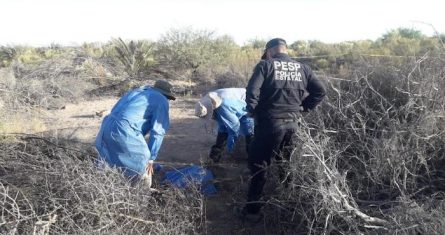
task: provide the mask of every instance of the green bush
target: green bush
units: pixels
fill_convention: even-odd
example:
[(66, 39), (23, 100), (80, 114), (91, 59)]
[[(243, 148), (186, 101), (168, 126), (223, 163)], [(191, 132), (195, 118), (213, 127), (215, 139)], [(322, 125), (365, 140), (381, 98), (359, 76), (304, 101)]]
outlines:
[(128, 43), (124, 41), (120, 38), (112, 40), (113, 46), (116, 52), (116, 56), (119, 61), (123, 64), (126, 72), (130, 77), (135, 78), (144, 78), (144, 72), (147, 72), (150, 68), (155, 62), (153, 55), (153, 44), (147, 41), (129, 41)]
[(181, 80), (193, 79), (197, 81), (211, 82), (215, 81), (213, 77), (208, 77), (214, 70), (218, 70), (228, 65), (231, 56), (239, 50), (239, 47), (234, 43), (233, 39), (227, 36), (214, 36), (214, 33), (206, 30), (195, 30), (191, 28), (185, 28), (183, 29), (172, 29), (162, 36), (158, 42), (156, 48), (156, 59), (160, 68), (164, 68), (168, 72), (173, 70), (177, 72), (171, 76)]

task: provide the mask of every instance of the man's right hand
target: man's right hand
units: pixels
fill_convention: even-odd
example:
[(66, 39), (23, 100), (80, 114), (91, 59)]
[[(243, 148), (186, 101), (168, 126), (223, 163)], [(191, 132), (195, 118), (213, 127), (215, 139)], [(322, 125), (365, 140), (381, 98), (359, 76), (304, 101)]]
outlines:
[(142, 177), (142, 181), (150, 188), (152, 187), (153, 173), (154, 173), (153, 164), (154, 164), (152, 160), (150, 160), (147, 165), (145, 174)]
[(153, 175), (154, 171), (153, 165), (154, 167), (154, 162), (151, 160), (150, 160), (147, 165), (147, 166), (146, 170), (149, 175)]

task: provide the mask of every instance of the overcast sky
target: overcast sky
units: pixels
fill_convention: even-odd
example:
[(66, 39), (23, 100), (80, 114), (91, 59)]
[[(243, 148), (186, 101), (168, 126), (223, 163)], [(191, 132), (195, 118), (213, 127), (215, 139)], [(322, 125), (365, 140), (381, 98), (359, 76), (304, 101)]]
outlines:
[(214, 31), (219, 35), (229, 35), (241, 46), (250, 39), (268, 39), (279, 36), (290, 42), (298, 40), (320, 40), (326, 42), (336, 42), (348, 40), (375, 39), (391, 29), (405, 27), (417, 29), (428, 35), (434, 34), (430, 23), (441, 33), (445, 33), (445, 1), (437, 0), (309, 0), (194, 0), (81, 0), (0, 0), (0, 45), (23, 44), (38, 46), (47, 45), (53, 42), (65, 45), (79, 44), (83, 42), (104, 42), (116, 37), (127, 39), (145, 39), (156, 40), (169, 29), (191, 26), (196, 29), (205, 29)]

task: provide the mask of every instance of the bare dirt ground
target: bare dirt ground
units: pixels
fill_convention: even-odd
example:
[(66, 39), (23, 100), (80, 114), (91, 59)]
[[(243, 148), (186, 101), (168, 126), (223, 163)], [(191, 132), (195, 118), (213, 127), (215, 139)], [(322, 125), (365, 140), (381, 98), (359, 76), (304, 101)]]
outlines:
[[(232, 213), (236, 201), (245, 201), (246, 182), (248, 174), (246, 166), (246, 159), (243, 143), (239, 143), (233, 154), (226, 154), (220, 164), (208, 166), (215, 176), (215, 184), (218, 190), (216, 195), (207, 197), (205, 203), (206, 225), (203, 231), (207, 234), (264, 234), (264, 227), (242, 223)], [(170, 103), (170, 129), (164, 139), (157, 161), (167, 169), (171, 167), (179, 167), (191, 164), (201, 165), (206, 160), (208, 152), (215, 139), (215, 134), (210, 133), (204, 122), (193, 115), (193, 107), (197, 99), (191, 98), (182, 98)], [(118, 98), (104, 98), (99, 100), (87, 101), (66, 105), (64, 109), (47, 111), (44, 116), (45, 121), (49, 134), (60, 139), (69, 140), (78, 148), (93, 148), (94, 139), (99, 128), (103, 117), (99, 117), (96, 113), (111, 109)]]

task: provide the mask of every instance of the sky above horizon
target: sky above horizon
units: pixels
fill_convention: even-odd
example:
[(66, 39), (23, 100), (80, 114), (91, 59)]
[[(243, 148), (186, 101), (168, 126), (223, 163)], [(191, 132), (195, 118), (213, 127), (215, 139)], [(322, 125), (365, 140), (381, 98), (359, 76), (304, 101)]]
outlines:
[(436, 32), (445, 33), (445, 18), (443, 14), (445, 3), (439, 0), (425, 0), (421, 1), (407, 0), (292, 0), (170, 0), (59, 0), (0, 0), (0, 45), (13, 45), (22, 44), (34, 46), (44, 46), (53, 43), (65, 45), (78, 45), (84, 42), (106, 42), (112, 38), (157, 40), (170, 29), (188, 27), (213, 31), (218, 35), (230, 35), (240, 46), (252, 39), (267, 39), (280, 37), (292, 42), (299, 40), (318, 40), (329, 43), (334, 42), (369, 39), (374, 40), (390, 30), (401, 27), (417, 29), (430, 36)]

